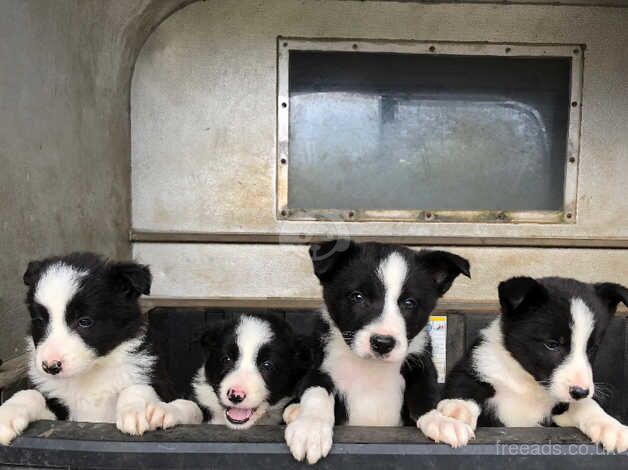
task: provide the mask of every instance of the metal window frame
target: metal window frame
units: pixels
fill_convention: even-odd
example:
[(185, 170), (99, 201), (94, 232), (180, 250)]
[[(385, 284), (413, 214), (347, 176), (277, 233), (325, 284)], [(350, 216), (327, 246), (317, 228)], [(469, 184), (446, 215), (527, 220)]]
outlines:
[[(441, 222), (573, 224), (577, 222), (577, 199), (580, 138), (582, 85), (584, 45), (576, 44), (544, 44), (449, 42), (335, 39), (331, 38), (317, 39), (277, 37), (277, 150), (276, 173), (276, 216), (278, 220), (293, 221), (320, 221), (339, 220), (361, 222), (377, 222), (386, 221), (424, 223)], [(571, 59), (569, 120), (566, 147), (563, 208), (558, 211), (548, 211), (440, 210), (433, 208), (418, 208), (414, 210), (388, 210), (363, 208), (341, 209), (293, 208), (288, 207), (289, 134), (289, 61), (290, 51), (315, 51), (366, 52), (442, 55), (451, 55), (520, 57), (563, 57)]]

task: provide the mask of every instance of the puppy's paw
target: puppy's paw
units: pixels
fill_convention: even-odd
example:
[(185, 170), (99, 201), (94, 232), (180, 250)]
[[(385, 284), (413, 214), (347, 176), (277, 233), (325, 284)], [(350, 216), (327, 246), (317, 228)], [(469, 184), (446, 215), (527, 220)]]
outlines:
[(167, 429), (175, 426), (181, 423), (179, 410), (174, 406), (168, 403), (162, 402), (148, 404), (146, 411), (146, 418), (149, 424), (149, 430), (163, 429)]
[(0, 407), (0, 444), (5, 446), (9, 444), (26, 429), (29, 423), (29, 415), (28, 410), (20, 406), (6, 403)]
[(333, 424), (318, 418), (301, 416), (294, 420), (286, 427), (285, 434), (286, 442), (294, 458), (299, 461), (306, 460), (309, 464), (313, 464), (322, 458), (327, 456), (332, 446)]
[(285, 408), (283, 412), (283, 421), (287, 424), (291, 423), (297, 419), (300, 413), (300, 403), (293, 403)]
[(598, 420), (584, 424), (582, 431), (595, 443), (602, 445), (607, 452), (616, 452), (620, 453), (628, 451), (628, 427), (611, 418), (604, 420)]
[(433, 410), (420, 417), (417, 421), (417, 427), (429, 438), (438, 443), (440, 442), (448, 444), (455, 448), (467, 445), (468, 441), (475, 437), (473, 429), (466, 423), (450, 417), (444, 416), (437, 410)]
[(142, 435), (151, 428), (147, 416), (147, 407), (141, 406), (125, 406), (118, 410), (116, 425), (121, 432), (132, 435)]
[(446, 399), (439, 402), (436, 409), (444, 416), (458, 420), (463, 422), (470, 426), (473, 430), (476, 428), (477, 419), (480, 413), (479, 407), (475, 401), (458, 399)]

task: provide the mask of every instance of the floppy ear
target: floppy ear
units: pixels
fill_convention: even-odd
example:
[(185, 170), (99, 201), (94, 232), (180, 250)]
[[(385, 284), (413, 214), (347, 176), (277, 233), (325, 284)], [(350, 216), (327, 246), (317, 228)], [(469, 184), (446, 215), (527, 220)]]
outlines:
[(30, 261), (25, 272), (23, 275), (23, 281), (26, 286), (33, 286), (39, 276), (43, 263), (40, 261)]
[(309, 249), (309, 254), (312, 261), (315, 275), (321, 280), (329, 276), (340, 264), (340, 262), (355, 245), (352, 241), (345, 239), (336, 239), (316, 244), (311, 245)]
[(109, 265), (109, 280), (113, 283), (114, 287), (120, 291), (124, 292), (131, 298), (138, 298), (141, 294), (146, 295), (150, 294), (150, 289), (152, 281), (152, 276), (148, 267), (134, 262), (116, 262)]
[(217, 321), (199, 331), (197, 337), (197, 341), (199, 341), (207, 358), (209, 350), (213, 349), (217, 345), (219, 340), (222, 335), (224, 321)]
[(504, 315), (513, 315), (523, 311), (530, 307), (540, 305), (547, 300), (548, 296), (546, 289), (534, 279), (530, 277), (514, 277), (500, 283), (498, 288), (500, 304)]
[(452, 253), (444, 251), (437, 251), (423, 250), (416, 254), (418, 262), (428, 270), (435, 282), (440, 296), (444, 295), (449, 289), (456, 277), (460, 274), (470, 277), (470, 264), (466, 259)]
[(311, 335), (296, 334), (294, 338), (295, 356), (295, 360), (299, 367), (303, 369), (309, 369), (314, 363), (314, 345)]
[(611, 314), (614, 314), (620, 301), (621, 302), (628, 307), (628, 289), (622, 285), (614, 283), (599, 283), (594, 285), (596, 293), (608, 308)]

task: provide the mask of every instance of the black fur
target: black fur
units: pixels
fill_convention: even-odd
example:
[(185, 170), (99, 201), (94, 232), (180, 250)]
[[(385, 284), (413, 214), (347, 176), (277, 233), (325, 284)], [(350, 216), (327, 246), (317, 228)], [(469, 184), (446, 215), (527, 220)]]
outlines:
[(439, 391), (437, 385), (437, 372), (432, 360), (432, 347), (429, 343), (422, 355), (410, 355), (402, 367), (401, 372), (405, 380), (406, 385), (404, 393), (404, 405), (401, 411), (404, 425), (414, 425), (419, 417), (434, 408), (439, 399)]
[[(432, 251), (424, 250), (416, 252), (406, 247), (375, 243), (358, 244), (344, 240), (339, 240), (311, 246), (310, 251), (315, 273), (321, 282), (325, 304), (329, 313), (335, 324), (342, 332), (354, 332), (381, 315), (385, 294), (384, 287), (377, 275), (377, 269), (381, 261), (394, 252), (398, 253), (406, 259), (409, 269), (403, 291), (400, 296), (400, 309), (405, 319), (408, 339), (414, 338), (426, 325), (430, 314), (436, 305), (437, 301), (449, 288), (454, 279), (460, 274), (470, 276), (468, 261), (454, 254), (442, 251)], [(368, 300), (362, 303), (353, 302), (351, 296), (352, 292), (362, 292)], [(413, 299), (416, 304), (407, 306), (401, 302), (405, 299)]]
[[(609, 283), (589, 284), (570, 279), (556, 277), (537, 279), (526, 277), (516, 277), (500, 283), (498, 291), (502, 311), (500, 323), (504, 346), (515, 360), (543, 386), (547, 386), (553, 371), (564, 361), (570, 350), (572, 316), (570, 310), (570, 301), (574, 298), (581, 298), (594, 315), (595, 325), (587, 346), (587, 356), (592, 365), (600, 343), (619, 302), (628, 303), (628, 290), (621, 285)], [(495, 393), (492, 385), (481, 381), (473, 364), (473, 352), (484, 340), (480, 337), (448, 374), (442, 398), (454, 398), (473, 399), (482, 407), (482, 413), (478, 421), (479, 426), (499, 426), (503, 425), (486, 406), (487, 402)], [(552, 411), (553, 415), (564, 413), (568, 408), (568, 403), (558, 401)]]
[[(268, 324), (273, 333), (273, 337), (270, 342), (261, 347), (257, 355), (256, 362), (257, 367), (269, 393), (268, 403), (272, 406), (284, 398), (294, 396), (298, 386), (309, 367), (311, 362), (311, 355), (309, 339), (295, 334), (289, 324), (282, 319), (271, 315), (261, 315), (247, 314), (245, 316), (259, 318)], [(204, 368), (205, 379), (218, 396), (221, 383), (225, 376), (234, 369), (239, 355), (236, 332), (240, 319), (216, 323), (207, 329), (202, 336), (201, 341), (205, 353)], [(210, 410), (203, 407), (206, 421), (212, 418)], [(199, 399), (192, 390), (191, 398), (198, 403)]]
[[(445, 293), (459, 274), (470, 275), (468, 261), (451, 253), (440, 251), (413, 251), (406, 247), (374, 243), (357, 244), (347, 240), (333, 240), (309, 247), (314, 271), (322, 286), (325, 305), (333, 326), (321, 317), (318, 326), (319, 349), (320, 353), (313, 367), (320, 369), (330, 327), (334, 327), (340, 330), (347, 345), (352, 346), (356, 332), (382, 315), (384, 304), (385, 288), (377, 274), (379, 264), (394, 252), (403, 257), (408, 267), (408, 271), (403, 288), (398, 300), (399, 310), (405, 323), (408, 343), (424, 329), (439, 297)], [(421, 354), (408, 355), (400, 371), (406, 383), (403, 408), (399, 412), (404, 423), (413, 424), (419, 416), (433, 408), (438, 399), (438, 390), (436, 372), (431, 356), (431, 347), (429, 344)], [(350, 418), (344, 403), (345, 397), (338, 393), (329, 375), (319, 370), (309, 374), (301, 388), (301, 393), (310, 387), (321, 386), (335, 395), (335, 412), (336, 424), (345, 424)]]
[[(66, 307), (65, 317), (68, 327), (79, 335), (83, 342), (100, 356), (105, 356), (124, 342), (139, 337), (143, 339), (137, 351), (155, 355), (149, 335), (145, 333), (146, 329), (145, 323), (138, 301), (140, 295), (149, 293), (152, 279), (149, 267), (132, 262), (113, 262), (91, 252), (78, 252), (63, 256), (56, 256), (30, 262), (23, 276), (24, 284), (29, 287), (26, 296), (26, 304), (31, 316), (30, 333), (36, 346), (44, 339), (50, 318), (47, 309), (35, 301), (35, 291), (42, 275), (52, 266), (59, 263), (87, 272), (80, 282), (80, 287)], [(162, 361), (157, 357), (150, 375), (154, 389), (165, 402), (176, 398), (176, 393), (166, 374)], [(59, 419), (67, 419), (68, 413), (67, 407), (58, 399), (46, 397), (48, 405)]]
[[(151, 277), (148, 267), (130, 262), (110, 262), (93, 253), (74, 253), (63, 257), (54, 257), (30, 263), (24, 276), (25, 283), (29, 287), (26, 298), (26, 303), (31, 315), (31, 334), (36, 345), (40, 342), (46, 330), (49, 320), (49, 315), (45, 308), (37, 303), (34, 298), (35, 288), (41, 275), (49, 267), (59, 262), (90, 273), (82, 279), (81, 288), (67, 306), (66, 320), (69, 327), (82, 337), (84, 342), (92, 348), (101, 356), (105, 355), (121, 343), (138, 335), (144, 324), (137, 298), (150, 291)], [(82, 319), (91, 319), (90, 327), (82, 327), (78, 322)]]

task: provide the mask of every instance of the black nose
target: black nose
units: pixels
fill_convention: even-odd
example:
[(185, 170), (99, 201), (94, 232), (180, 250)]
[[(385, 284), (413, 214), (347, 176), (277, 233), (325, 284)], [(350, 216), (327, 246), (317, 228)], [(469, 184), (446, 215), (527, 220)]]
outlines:
[(50, 363), (43, 361), (42, 364), (42, 368), (47, 374), (55, 375), (62, 371), (62, 362), (60, 361), (53, 361)]
[(244, 391), (237, 389), (230, 389), (227, 393), (228, 398), (232, 403), (237, 404), (242, 402), (246, 398), (246, 394)]
[(382, 335), (373, 335), (370, 339), (371, 348), (375, 352), (382, 355), (387, 353), (391, 351), (395, 346), (396, 341), (392, 336)]
[(589, 394), (589, 389), (584, 389), (580, 387), (575, 386), (571, 386), (573, 387), (570, 387), (569, 392), (571, 397), (577, 400), (587, 397)]

